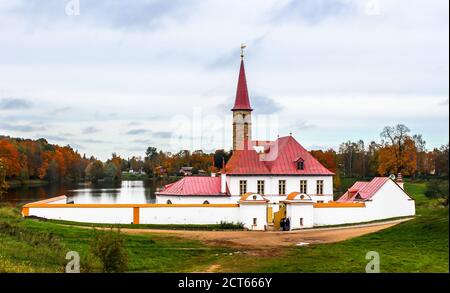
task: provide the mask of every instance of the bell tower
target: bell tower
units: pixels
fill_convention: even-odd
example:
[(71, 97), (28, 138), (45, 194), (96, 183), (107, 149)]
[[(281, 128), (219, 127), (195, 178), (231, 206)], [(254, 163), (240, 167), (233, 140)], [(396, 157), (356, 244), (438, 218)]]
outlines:
[(252, 126), (251, 119), (251, 115), (252, 109), (250, 105), (247, 86), (244, 64), (244, 57), (243, 50), (245, 47), (244, 43), (241, 46), (241, 59), (239, 75), (238, 80), (237, 90), (234, 107), (230, 110), (233, 112), (233, 151), (238, 150), (242, 150), (246, 148), (246, 144), (251, 141), (251, 130)]

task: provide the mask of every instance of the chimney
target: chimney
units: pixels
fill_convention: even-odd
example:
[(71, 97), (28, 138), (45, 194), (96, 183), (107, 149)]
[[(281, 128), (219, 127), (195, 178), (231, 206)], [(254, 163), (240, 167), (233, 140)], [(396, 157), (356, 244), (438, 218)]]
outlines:
[(221, 176), (221, 192), (222, 194), (226, 194), (226, 173), (222, 173)]
[(404, 185), (403, 178), (401, 173), (398, 173), (396, 180), (396, 183), (403, 189), (404, 189)]

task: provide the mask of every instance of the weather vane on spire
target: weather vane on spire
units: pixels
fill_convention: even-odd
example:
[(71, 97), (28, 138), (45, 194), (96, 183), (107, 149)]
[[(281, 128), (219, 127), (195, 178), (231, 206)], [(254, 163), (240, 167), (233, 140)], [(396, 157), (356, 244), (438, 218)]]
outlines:
[(244, 55), (244, 50), (246, 47), (247, 46), (243, 43), (241, 43), (241, 48), (240, 46), (241, 50), (241, 59), (243, 59)]

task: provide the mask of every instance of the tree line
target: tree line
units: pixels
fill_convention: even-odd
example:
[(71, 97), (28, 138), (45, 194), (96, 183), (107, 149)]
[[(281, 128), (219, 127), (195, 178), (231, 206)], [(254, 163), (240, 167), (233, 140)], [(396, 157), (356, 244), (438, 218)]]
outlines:
[(319, 150), (311, 152), (319, 161), (339, 176), (346, 177), (369, 178), (377, 176), (384, 176), (401, 173), (404, 176), (408, 176), (414, 178), (426, 178), (437, 177), (448, 178), (449, 170), (448, 160), (449, 158), (449, 144), (429, 150), (426, 147), (426, 143), (421, 134), (411, 135), (409, 128), (404, 125), (400, 124), (395, 126), (386, 126), (380, 134), (380, 142), (372, 141), (367, 144), (362, 140), (354, 141), (349, 141), (342, 143), (337, 151), (330, 149), (325, 151)]
[[(113, 153), (110, 159), (103, 162), (92, 156), (88, 158), (69, 146), (61, 146), (49, 143), (43, 138), (35, 140), (0, 136), (0, 190), (5, 190), (8, 180), (17, 180), (42, 179), (52, 182), (69, 180), (74, 181), (85, 180), (96, 181), (104, 179), (121, 180), (122, 172), (129, 171), (145, 173), (149, 177), (171, 176), (178, 175), (181, 167), (189, 166), (193, 175), (215, 172), (221, 169), (232, 155), (232, 151), (217, 150), (213, 153), (205, 153), (200, 150), (192, 152), (185, 150), (175, 153), (165, 152), (154, 147), (148, 147), (144, 157), (135, 156), (125, 159)], [(427, 149), (425, 139), (419, 134), (411, 135), (410, 129), (404, 125), (400, 124), (395, 126), (386, 126), (381, 133), (379, 141), (372, 141), (367, 144), (362, 140), (343, 142), (337, 150), (331, 149), (325, 150), (312, 150), (311, 154), (317, 158), (324, 166), (336, 173), (335, 184), (339, 186), (341, 177), (370, 178), (376, 176), (383, 176), (400, 173), (404, 176), (424, 178), (435, 177), (448, 178), (449, 143), (438, 148)]]

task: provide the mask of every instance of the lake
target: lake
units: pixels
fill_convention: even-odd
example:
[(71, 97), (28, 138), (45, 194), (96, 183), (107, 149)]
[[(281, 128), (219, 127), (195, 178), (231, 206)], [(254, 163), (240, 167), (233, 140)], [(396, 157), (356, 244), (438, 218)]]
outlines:
[(15, 205), (20, 205), (31, 202), (62, 195), (65, 195), (76, 203), (90, 203), (99, 204), (122, 203), (155, 203), (155, 193), (157, 189), (169, 183), (167, 180), (150, 180), (148, 181), (133, 181), (111, 182), (101, 182), (97, 183), (83, 182), (68, 184), (54, 184), (38, 187), (28, 187), (24, 186), (16, 188), (9, 189), (7, 193), (0, 198), (0, 202), (6, 202)]

